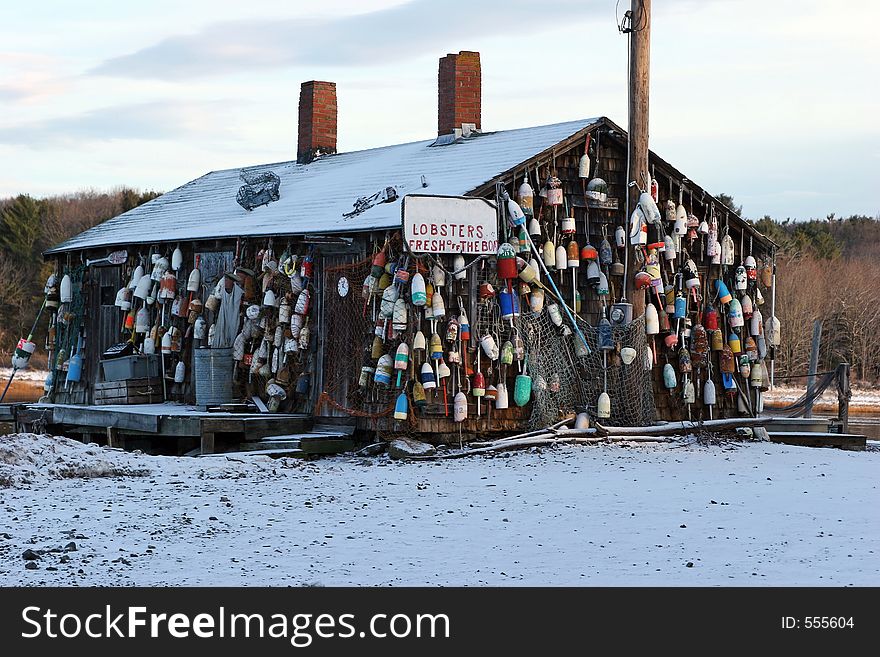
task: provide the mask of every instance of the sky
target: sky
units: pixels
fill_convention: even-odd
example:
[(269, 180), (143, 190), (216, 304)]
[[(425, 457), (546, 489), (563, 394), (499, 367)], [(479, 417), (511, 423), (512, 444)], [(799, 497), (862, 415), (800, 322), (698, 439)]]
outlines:
[[(483, 76), (482, 129), (500, 130), (604, 115), (626, 127), (626, 39), (616, 27), (627, 0), (547, 0), (324, 0), (320, 3), (284, 0), (153, 0), (144, 3), (107, 0), (0, 2), (0, 196), (28, 193), (38, 196), (123, 185), (166, 191), (213, 170), (295, 159), (299, 85), (303, 80), (335, 80), (339, 107), (338, 148), (346, 151), (435, 137), (437, 60), (448, 52), (479, 50)], [(880, 45), (873, 28), (880, 20), (880, 4), (873, 0), (659, 0), (653, 3), (651, 58), (650, 147), (708, 191), (731, 193), (749, 217), (804, 218), (855, 214), (880, 215), (880, 73)]]

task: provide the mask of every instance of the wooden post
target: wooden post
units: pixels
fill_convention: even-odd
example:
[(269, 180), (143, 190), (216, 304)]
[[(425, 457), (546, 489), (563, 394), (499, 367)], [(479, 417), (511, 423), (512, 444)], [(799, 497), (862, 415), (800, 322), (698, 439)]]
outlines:
[[(626, 189), (629, 202), (627, 206), (630, 215), (636, 206), (639, 195), (639, 189), (650, 189), (648, 158), (649, 138), (649, 79), (650, 55), (651, 0), (631, 0), (631, 19), (630, 46), (628, 151), (629, 168), (627, 174), (627, 183), (635, 180), (638, 186)], [(645, 305), (644, 293), (637, 293), (634, 286), (634, 270), (630, 269), (624, 282), (627, 297), (633, 305), (633, 318), (639, 317), (644, 313)], [(628, 252), (634, 261), (634, 249), (627, 245)], [(628, 227), (630, 216), (625, 216), (624, 225)]]
[(842, 433), (848, 433), (848, 428), (849, 402), (851, 398), (850, 379), (850, 363), (839, 363), (837, 369), (838, 410), (838, 419), (841, 424), (841, 429)]
[(822, 325), (822, 320), (818, 319), (814, 320), (810, 362), (808, 373), (807, 390), (808, 395), (804, 413), (804, 417), (811, 418), (812, 414), (813, 401), (810, 396), (815, 388), (815, 378), (817, 373), (820, 345), (821, 345)]
[(202, 431), (201, 439), (200, 454), (213, 454), (215, 447), (215, 433), (211, 432), (206, 432)]

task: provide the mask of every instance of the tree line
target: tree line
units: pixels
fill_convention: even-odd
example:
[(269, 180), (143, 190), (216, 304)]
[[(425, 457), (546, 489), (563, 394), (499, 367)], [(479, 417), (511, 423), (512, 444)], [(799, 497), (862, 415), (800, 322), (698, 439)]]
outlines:
[(159, 196), (158, 192), (122, 187), (107, 191), (88, 190), (72, 194), (35, 198), (26, 194), (0, 199), (0, 359), (0, 366), (8, 366), (10, 354), (19, 338), (27, 335), (42, 302), (44, 285), (54, 266), (44, 260), (42, 254), (45, 250), (83, 231)]
[[(871, 385), (880, 379), (880, 342), (873, 332), (880, 323), (880, 305), (876, 300), (880, 277), (876, 264), (880, 251), (880, 218), (861, 215), (838, 217), (832, 214), (823, 219), (777, 221), (767, 215), (754, 223), (756, 228), (778, 244), (776, 313), (782, 323), (782, 344), (776, 355), (777, 383), (785, 383), (784, 376), (804, 374), (808, 371), (814, 320), (822, 320), (822, 339), (819, 357), (819, 371), (831, 371), (840, 362), (851, 363), (852, 378)], [(805, 379), (795, 377), (790, 383), (801, 385)]]

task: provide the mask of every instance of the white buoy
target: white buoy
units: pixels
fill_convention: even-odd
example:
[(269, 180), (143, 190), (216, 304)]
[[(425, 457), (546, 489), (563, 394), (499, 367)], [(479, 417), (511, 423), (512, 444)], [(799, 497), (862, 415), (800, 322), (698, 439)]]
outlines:
[(153, 283), (149, 277), (142, 275), (134, 289), (133, 296), (138, 299), (145, 300), (149, 294)]
[(607, 392), (603, 391), (598, 397), (597, 406), (597, 416), (602, 419), (611, 417), (611, 404), (610, 397)]
[(128, 286), (129, 289), (134, 290), (137, 286), (140, 280), (144, 275), (144, 270), (143, 266), (139, 265), (133, 270)]
[(496, 409), (501, 410), (509, 408), (509, 399), (507, 387), (504, 382), (499, 382), (497, 388), (496, 399), (496, 403), (495, 405)]
[(179, 271), (183, 263), (183, 254), (181, 250), (177, 247), (173, 251), (171, 259), (171, 269), (176, 272)]
[(175, 368), (174, 381), (176, 383), (183, 383), (185, 379), (186, 367), (185, 369), (185, 364), (182, 360), (177, 363)]
[(61, 303), (68, 303), (72, 302), (72, 281), (69, 275), (65, 274), (61, 281), (59, 294)]
[(460, 391), (455, 395), (453, 409), (455, 422), (463, 422), (467, 417), (467, 398), (464, 392)]

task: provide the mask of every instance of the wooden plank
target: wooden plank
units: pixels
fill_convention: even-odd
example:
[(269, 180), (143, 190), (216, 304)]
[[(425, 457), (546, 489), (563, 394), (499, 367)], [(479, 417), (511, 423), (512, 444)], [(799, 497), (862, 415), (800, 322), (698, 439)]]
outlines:
[(866, 437), (862, 435), (852, 434), (819, 433), (807, 432), (801, 433), (789, 432), (768, 432), (771, 442), (797, 446), (814, 447), (831, 447), (854, 451), (864, 451), (866, 447)]
[(127, 413), (123, 411), (99, 409), (94, 409), (86, 407), (62, 407), (56, 406), (51, 408), (53, 424), (64, 424), (100, 427), (112, 427), (120, 429), (131, 429), (153, 433), (158, 432), (158, 415), (139, 413)]

